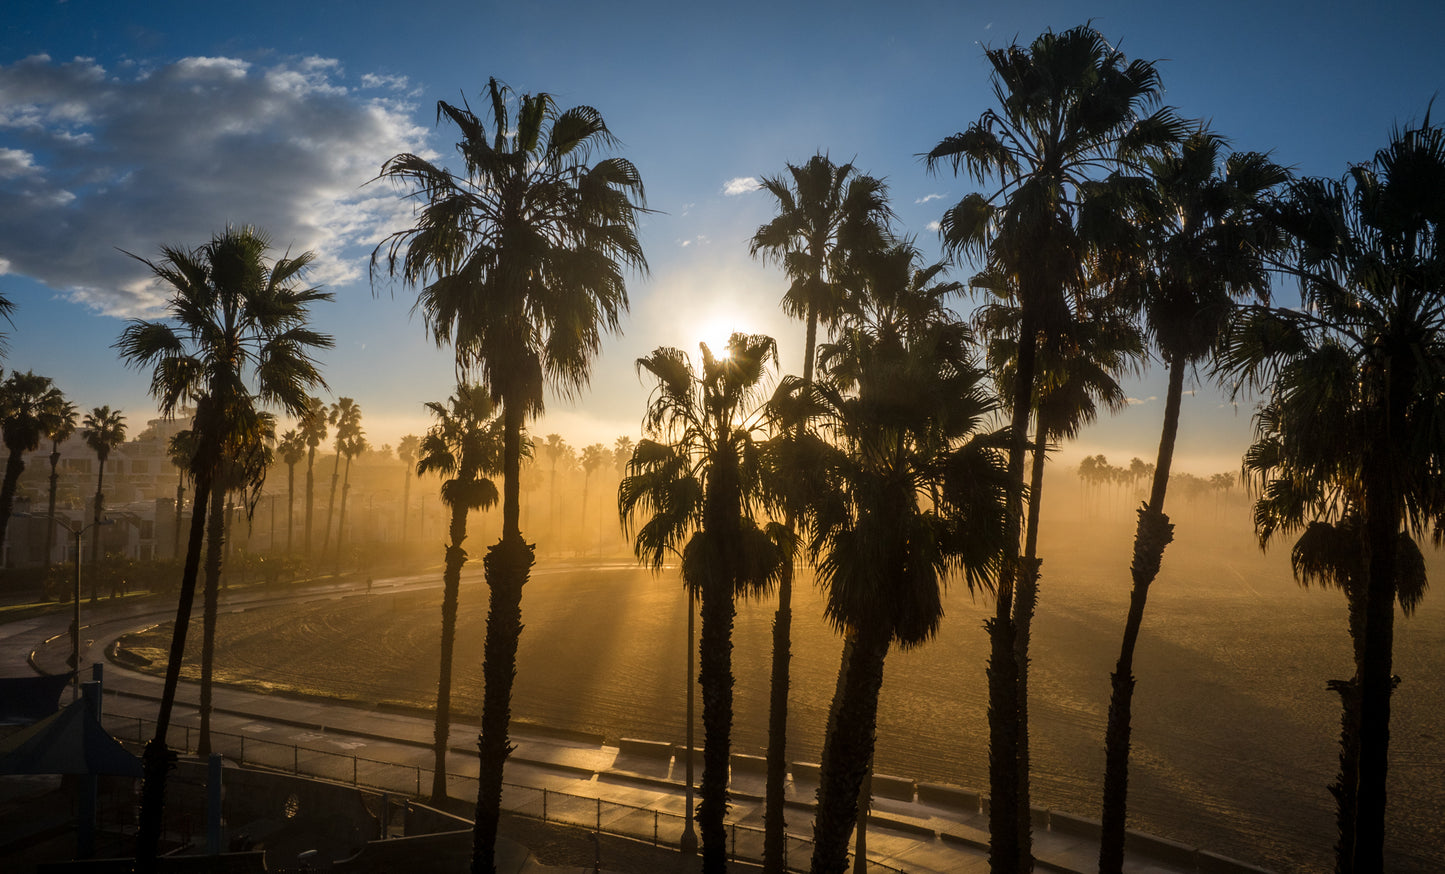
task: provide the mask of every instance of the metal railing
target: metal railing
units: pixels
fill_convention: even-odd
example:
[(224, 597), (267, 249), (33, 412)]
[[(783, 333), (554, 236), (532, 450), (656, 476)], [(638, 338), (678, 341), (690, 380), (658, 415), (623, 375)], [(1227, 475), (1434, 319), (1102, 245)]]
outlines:
[[(360, 787), (423, 797), (423, 786), (430, 787), (433, 768), (369, 758), (349, 753), (211, 730), (211, 751), (238, 762)], [(544, 788), (504, 782), (502, 808), (511, 814), (675, 848), (685, 824), (685, 813), (638, 806)], [(728, 822), (729, 856), (739, 861), (760, 862), (763, 854), (763, 828)], [(108, 731), (125, 743), (144, 744), (154, 733), (146, 731), (155, 721), (144, 717), (104, 714), (103, 721)], [(806, 866), (814, 846), (808, 838), (787, 834), (784, 854), (790, 871), (806, 871), (790, 860)], [(170, 745), (194, 753), (199, 733), (187, 725), (175, 724), (169, 734)], [(477, 777), (448, 773), (448, 795), (463, 798), (476, 793)], [(869, 859), (866, 870), (883, 874), (905, 874), (903, 870)]]

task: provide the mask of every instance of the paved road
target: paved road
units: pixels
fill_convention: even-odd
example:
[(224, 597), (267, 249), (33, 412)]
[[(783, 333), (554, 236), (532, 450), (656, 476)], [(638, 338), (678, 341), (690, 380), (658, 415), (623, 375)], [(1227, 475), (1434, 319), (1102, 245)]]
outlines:
[[(214, 748), (230, 758), (411, 794), (430, 793), (433, 723), (431, 717), (319, 699), (302, 699), (222, 687), (215, 689)], [(683, 757), (646, 745), (610, 746), (597, 739), (517, 726), (513, 739), (516, 750), (507, 767), (506, 808), (649, 838), (676, 841), (686, 804), (682, 781)], [(907, 872), (987, 872), (987, 817), (976, 808), (879, 797), (869, 823), (868, 853), (871, 860)], [(70, 648), (68, 611), (0, 624), (0, 674), (19, 675), (32, 668), (48, 673), (63, 672)], [(149, 738), (162, 685), (160, 678), (111, 665), (106, 666), (104, 710), (108, 729), (124, 740)], [(81, 609), (95, 617), (82, 627), (82, 670), (103, 656), (110, 643), (124, 633), (174, 618), (161, 601), (149, 600)], [(1097, 840), (1078, 833), (1079, 821), (1039, 812), (1034, 841), (1040, 870), (1089, 872), (1097, 863)], [(763, 775), (734, 767), (731, 813), (739, 852), (756, 857), (761, 849)], [(1125, 871), (1141, 873), (1206, 871), (1247, 873), (1255, 870), (1199, 851), (1155, 841), (1150, 854), (1132, 851)], [(367, 597), (364, 583), (317, 587), (283, 596), (258, 588), (233, 590), (222, 599), (224, 611), (289, 602), (335, 600), (341, 610), (347, 598)], [(464, 724), (451, 727), (449, 795), (465, 799), (475, 793), (477, 726)], [(789, 826), (799, 839), (791, 842), (790, 857), (806, 858), (813, 785), (797, 767), (789, 785)], [(183, 682), (170, 734), (171, 746), (188, 745), (198, 729), (198, 685)], [(439, 586), (434, 575), (376, 580), (372, 594)]]

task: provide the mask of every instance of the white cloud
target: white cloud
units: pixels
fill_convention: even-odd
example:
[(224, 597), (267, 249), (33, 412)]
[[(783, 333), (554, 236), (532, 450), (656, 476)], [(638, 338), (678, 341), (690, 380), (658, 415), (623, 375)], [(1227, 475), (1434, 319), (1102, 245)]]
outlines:
[(931, 221), (926, 224), (926, 229), (933, 232), (937, 232), (941, 230), (941, 223), (936, 220), (935, 221)]
[(255, 224), (270, 233), (276, 252), (313, 250), (317, 255), (309, 280), (329, 284), (363, 279), (371, 246), (410, 216), (408, 206), (389, 185), (367, 185), (387, 158), (403, 150), (436, 157), (427, 145), (428, 129), (417, 124), (412, 105), (395, 96), (364, 98), (335, 60), (311, 57), (261, 65), (230, 58), (189, 58), (143, 71), (130, 65), (109, 73), (86, 58), (58, 64), (41, 54), (0, 67), (0, 257), (14, 273), (30, 276), (78, 301), (115, 315), (149, 314), (164, 300), (145, 267), (120, 251), (155, 257), (161, 245), (197, 246), (229, 224)]
[(754, 177), (736, 177), (727, 181), (722, 188), (722, 193), (727, 196), (735, 196), (748, 193), (757, 190), (761, 187), (760, 181)]
[(705, 246), (710, 243), (710, 239), (705, 235), (698, 235), (691, 238), (679, 240), (679, 247), (686, 248), (693, 246)]
[(401, 75), (390, 75), (366, 73), (361, 78), (361, 83), (364, 88), (382, 88), (402, 92), (406, 91), (409, 85), (408, 77)]
[(915, 199), (915, 204), (924, 204), (934, 200), (939, 200), (943, 199), (945, 195), (937, 193), (930, 193), (916, 200)]
[(1149, 396), (1151, 397), (1140, 399), (1141, 398), (1130, 397), (1126, 398), (1126, 403), (1131, 406), (1147, 404), (1152, 402), (1157, 401), (1157, 396)]

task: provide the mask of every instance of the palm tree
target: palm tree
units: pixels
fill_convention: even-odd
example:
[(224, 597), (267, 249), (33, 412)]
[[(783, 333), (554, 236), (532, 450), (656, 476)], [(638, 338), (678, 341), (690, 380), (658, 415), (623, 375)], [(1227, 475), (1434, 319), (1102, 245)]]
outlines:
[(303, 550), (305, 556), (310, 557), (314, 501), (314, 467), (317, 449), (328, 435), (328, 408), (320, 398), (312, 396), (307, 398), (305, 407), (298, 415), (298, 430), (307, 447), (306, 504)]
[(404, 485), (401, 518), (401, 543), (405, 546), (407, 539), (407, 531), (409, 516), (409, 498), (410, 484), (415, 475), (413, 465), (420, 448), (420, 438), (413, 434), (403, 435), (399, 442), (396, 451), (398, 459), (404, 464)]
[[(107, 405), (94, 409), (84, 417), (82, 437), (90, 449), (95, 452), (98, 461), (97, 484), (94, 505), (93, 525), (98, 526), (102, 518), (104, 469), (111, 452), (125, 441), (124, 419), (119, 410), (113, 411)], [(100, 558), (101, 532), (97, 526), (92, 529), (91, 552), (91, 562), (94, 567)], [(97, 599), (96, 576), (92, 575), (90, 599), (93, 603)]]
[(545, 442), (539, 446), (542, 455), (547, 459), (549, 467), (549, 479), (548, 484), (549, 500), (548, 527), (555, 537), (556, 483), (556, 474), (558, 463), (565, 453), (570, 450), (565, 441), (559, 434), (554, 433), (546, 435)]
[(426, 406), (437, 421), (420, 442), (416, 474), (436, 473), (447, 478), (441, 485), (441, 501), (451, 508), (450, 541), (445, 553), (440, 672), (435, 722), (432, 801), (437, 804), (448, 798), (446, 756), (450, 730), (450, 701), (452, 665), (461, 572), (468, 556), (462, 545), (466, 537), (467, 515), (469, 511), (489, 508), (497, 503), (500, 497), (491, 476), (500, 472), (502, 445), (501, 419), (494, 417), (494, 406), (483, 387), (462, 384), (446, 403), (428, 402)]
[(611, 460), (612, 452), (603, 443), (594, 443), (584, 448), (581, 459), (581, 464), (584, 474), (584, 485), (581, 505), (580, 520), (580, 536), (584, 548), (590, 539), (587, 533), (587, 508), (589, 495), (590, 479), (593, 474)]
[(327, 423), (334, 427), (334, 447), (335, 451), (326, 525), (324, 530), (321, 548), (323, 555), (328, 547), (336, 508), (336, 495), (338, 483), (340, 479), (340, 465), (344, 452), (343, 447), (362, 433), (360, 427), (360, 408), (352, 398), (342, 397), (331, 405), (327, 414)]
[(50, 565), (54, 542), (55, 524), (55, 507), (58, 482), (58, 464), (61, 458), (59, 446), (70, 438), (77, 430), (78, 410), (70, 401), (61, 399), (54, 410), (55, 418), (44, 436), (52, 442), (52, 451), (49, 457), (50, 467), (47, 517), (50, 523), (47, 527), (45, 550), (44, 554), (46, 567)]
[[(949, 253), (977, 256), (1016, 285), (1020, 315), (1017, 375), (1012, 389), (1009, 470), (1016, 489), (1010, 503), (1010, 530), (1020, 531), (1023, 523), (1024, 473), (1039, 332), (1060, 332), (1070, 322), (1066, 298), (1088, 286), (1083, 273), (1091, 235), (1078, 219), (1091, 198), (1112, 198), (1114, 186), (1095, 180), (1112, 169), (1134, 164), (1140, 156), (1178, 139), (1183, 127), (1168, 108), (1140, 117), (1158, 102), (1161, 89), (1158, 73), (1150, 62), (1129, 61), (1088, 24), (1061, 33), (1045, 32), (1026, 47), (1015, 44), (987, 51), (998, 108), (990, 109), (964, 131), (944, 139), (925, 156), (930, 172), (945, 163), (984, 184), (997, 177), (1000, 186), (989, 195), (970, 193), (944, 215), (940, 232)], [(1032, 869), (1028, 840), (1029, 820), (1018, 816), (1017, 785), (1028, 776), (1019, 772), (1014, 583), (1021, 558), (1015, 545), (999, 577), (995, 616), (987, 623), (991, 646), (989, 668), (991, 776), (990, 857), (994, 872)]]
[(1325, 488), (1349, 485), (1347, 510), (1358, 518), (1363, 544), (1363, 642), (1358, 653), (1358, 775), (1342, 791), (1353, 794), (1353, 822), (1342, 824), (1337, 867), (1351, 872), (1384, 871), (1385, 815), (1391, 693), (1394, 608), (1414, 571), (1401, 537), (1439, 536), (1445, 520), (1445, 442), (1439, 431), (1445, 375), (1445, 263), (1440, 247), (1445, 199), (1445, 129), (1430, 124), (1428, 113), (1422, 125), (1395, 131), (1370, 163), (1352, 167), (1342, 180), (1307, 179), (1295, 183), (1276, 217), (1292, 243), (1291, 259), (1282, 266), (1301, 280), (1302, 309), (1248, 308), (1230, 335), (1224, 364), (1244, 385), (1265, 386), (1271, 401), (1259, 415), (1273, 418), (1262, 431), (1275, 437), (1283, 479)]
[[(812, 381), (820, 322), (830, 333), (844, 313), (848, 294), (849, 261), (859, 253), (881, 247), (892, 215), (887, 203), (887, 187), (881, 180), (858, 172), (851, 163), (836, 166), (827, 155), (819, 153), (801, 166), (786, 164), (787, 174), (763, 178), (762, 187), (777, 200), (778, 215), (757, 230), (750, 241), (750, 255), (780, 262), (791, 283), (781, 303), (788, 315), (804, 319), (806, 326), (803, 380)], [(785, 870), (784, 792), (787, 760), (786, 735), (791, 645), (791, 594), (792, 570), (790, 566), (780, 581), (774, 627), (765, 801), (764, 871), (774, 874)]]
[(288, 473), (287, 486), (287, 524), (288, 528), (287, 541), (287, 554), (294, 554), (294, 503), (295, 467), (307, 454), (306, 440), (298, 430), (292, 429), (285, 432), (281, 437), (278, 449), (281, 459), (287, 466)]
[(950, 572), (962, 571), (969, 588), (992, 581), (1006, 544), (1004, 520), (1008, 484), (999, 435), (980, 432), (995, 403), (983, 387), (984, 374), (970, 361), (970, 336), (966, 327), (948, 319), (910, 326), (901, 320), (864, 320), (819, 350), (819, 369), (826, 378), (815, 383), (788, 380), (781, 394), (787, 406), (781, 422), (787, 469), (811, 473), (810, 544), (825, 595), (825, 614), (834, 627), (851, 637), (837, 712), (824, 743), (811, 871), (846, 871), (848, 838), (859, 818), (865, 776), (871, 763), (885, 658), (890, 647), (911, 648), (932, 638), (941, 619), (943, 581)]
[(697, 812), (705, 872), (725, 872), (727, 855), (726, 813), (732, 704), (731, 640), (736, 597), (761, 594), (792, 560), (779, 526), (761, 530), (753, 520), (764, 486), (761, 444), (765, 425), (759, 415), (767, 366), (776, 361), (776, 344), (769, 336), (732, 334), (726, 356), (716, 358), (704, 343), (700, 373), (681, 350), (664, 347), (637, 361), (637, 368), (657, 380), (643, 424), (648, 437), (637, 444), (619, 491), (619, 511), (639, 558), (659, 571), (669, 554), (681, 554), (684, 583), (702, 599), (698, 676), (703, 702), (704, 745), (702, 786)]
[(520, 598), (533, 561), (533, 551), (520, 532), (520, 476), (522, 436), (526, 420), (543, 412), (548, 385), (570, 396), (585, 387), (604, 332), (616, 332), (627, 303), (624, 268), (647, 269), (636, 228), (644, 190), (633, 164), (615, 156), (588, 164), (594, 149), (611, 147), (615, 141), (598, 111), (586, 106), (560, 111), (549, 93), (519, 95), (492, 78), (487, 91), (489, 118), (480, 117), (467, 105), (438, 104), (438, 118), (447, 117), (460, 129), (465, 174), (460, 176), (413, 154), (396, 155), (383, 166), (381, 176), (406, 187), (417, 200), (414, 226), (391, 235), (373, 252), (373, 276), (384, 248), (387, 273), (421, 287), (417, 303), (437, 344), (454, 344), (459, 371), (474, 375), (500, 407), (505, 427), (502, 537), (484, 559), (491, 595), (484, 663), (485, 678), (473, 868), (477, 873), (493, 871), (504, 764), (509, 754), (510, 700), (520, 628)]
[(167, 447), (167, 455), (172, 464), (178, 468), (178, 482), (175, 503), (174, 536), (173, 558), (179, 558), (181, 554), (181, 523), (183, 504), (184, 487), (186, 479), (190, 474), (196, 454), (195, 431), (187, 429), (173, 434)]
[(136, 367), (152, 367), (151, 391), (163, 416), (173, 415), (183, 401), (195, 401), (197, 446), (190, 470), (194, 481), (193, 515), (172, 640), (155, 734), (146, 747), (141, 816), (137, 833), (137, 862), (142, 873), (154, 870), (162, 820), (166, 775), (175, 758), (166, 744), (198, 574), (207, 505), (227, 447), (254, 421), (255, 403), (276, 404), (293, 416), (301, 416), (309, 406), (308, 390), (324, 383), (312, 357), (313, 350), (331, 347), (331, 338), (308, 329), (309, 306), (332, 296), (299, 283), (312, 254), (266, 262), (270, 242), (264, 233), (251, 228), (229, 228), (196, 250), (164, 247), (161, 262), (140, 259), (171, 292), (167, 321), (130, 321), (116, 345), (124, 361)]
[[(0, 546), (4, 543), (19, 478), (24, 468), (24, 454), (35, 450), (44, 436), (52, 430), (61, 414), (64, 397), (49, 378), (26, 372), (13, 372), (0, 386), (0, 428), (5, 446), (9, 451), (3, 483), (0, 487)], [(6, 311), (0, 307), (0, 315)]]
[(1218, 344), (1236, 297), (1252, 294), (1264, 298), (1270, 290), (1264, 255), (1277, 247), (1277, 233), (1266, 212), (1273, 190), (1288, 180), (1288, 172), (1257, 153), (1235, 153), (1222, 161), (1223, 139), (1202, 129), (1188, 136), (1176, 153), (1148, 159), (1153, 193), (1145, 224), (1148, 258), (1139, 278), (1148, 330), (1169, 370), (1160, 443), (1148, 503), (1140, 509), (1131, 567), (1133, 587), (1118, 661), (1111, 677), (1111, 700), (1106, 732), (1100, 870), (1108, 874), (1120, 871), (1124, 860), (1131, 705), (1134, 688), (1133, 657), (1150, 586), (1158, 572), (1173, 530), (1164, 508), (1187, 370), (1210, 356)]
[(343, 483), (340, 516), (338, 521), (337, 540), (335, 559), (339, 570), (346, 513), (346, 506), (349, 493), (349, 474), (353, 458), (371, 449), (360, 423), (361, 415), (359, 405), (353, 405), (354, 418), (346, 440), (338, 442), (338, 452), (345, 456), (346, 462)]

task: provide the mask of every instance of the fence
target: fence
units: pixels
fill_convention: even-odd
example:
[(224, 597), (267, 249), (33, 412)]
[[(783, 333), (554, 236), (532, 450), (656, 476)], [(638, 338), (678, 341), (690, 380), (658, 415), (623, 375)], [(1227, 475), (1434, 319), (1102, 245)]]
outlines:
[[(250, 736), (212, 730), (211, 751), (241, 763), (349, 784), (355, 787), (422, 796), (424, 787), (430, 788), (433, 769)], [(686, 813), (648, 808), (542, 788), (504, 782), (502, 808), (512, 814), (647, 842), (657, 846), (675, 846), (685, 826)], [(730, 821), (727, 825), (730, 856), (734, 860), (757, 863), (762, 857), (764, 830)], [(146, 729), (155, 721), (141, 717), (104, 714), (105, 728), (124, 742), (143, 744), (154, 734)], [(812, 841), (795, 835), (786, 835), (785, 857), (790, 871), (805, 871), (812, 852)], [(184, 725), (173, 725), (168, 738), (170, 745), (193, 753), (199, 733)], [(465, 775), (448, 774), (448, 794), (457, 798), (476, 794), (477, 778)], [(902, 870), (868, 859), (866, 870), (880, 874), (905, 874)]]

